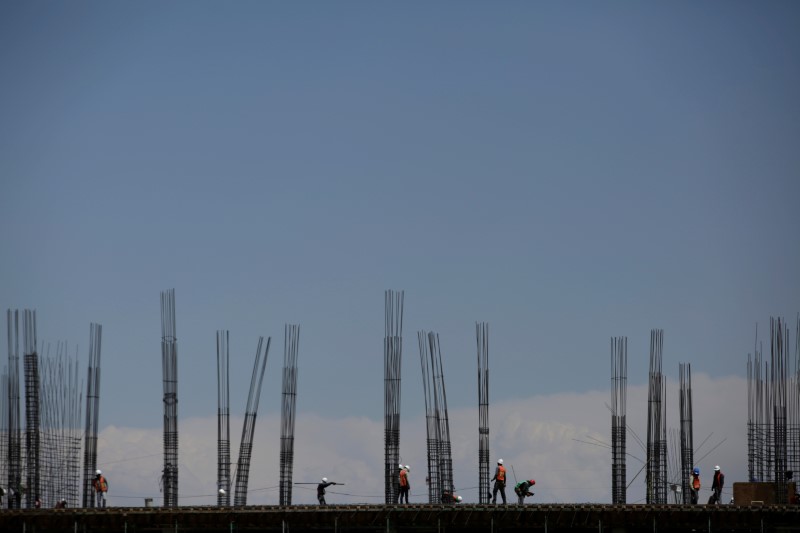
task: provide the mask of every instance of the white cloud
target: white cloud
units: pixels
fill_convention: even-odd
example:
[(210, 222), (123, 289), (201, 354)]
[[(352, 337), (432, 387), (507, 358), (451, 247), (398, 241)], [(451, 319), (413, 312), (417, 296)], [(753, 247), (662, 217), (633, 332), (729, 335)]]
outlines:
[[(504, 457), (512, 477), (537, 479), (535, 502), (609, 502), (611, 498), (610, 477), (611, 450), (589, 442), (610, 442), (609, 390), (539, 395), (490, 404), (491, 457)], [(315, 483), (323, 476), (347, 485), (329, 488), (328, 503), (383, 502), (383, 421), (355, 417), (328, 418), (309, 412), (299, 412), (296, 419), (294, 481)], [(693, 376), (693, 410), (695, 447), (711, 435), (695, 456), (697, 460), (718, 443), (725, 441), (699, 463), (708, 488), (714, 464), (720, 464), (726, 474), (728, 490), (734, 481), (747, 480), (746, 416), (746, 380), (737, 377), (711, 378), (703, 374)], [(158, 485), (162, 462), (162, 428), (140, 429), (111, 426), (100, 432), (99, 463), (111, 480), (110, 501), (112, 505), (142, 505), (144, 497), (154, 497), (156, 506), (161, 503)], [(217, 452), (216, 417), (180, 420), (180, 505), (206, 505), (215, 503)], [(280, 429), (279, 415), (258, 418), (250, 474), (248, 504), (278, 504)], [(478, 467), (477, 408), (450, 410), (450, 422), (455, 484), (466, 501), (478, 501)], [(401, 460), (411, 465), (412, 501), (428, 501), (424, 480), (427, 468), (424, 414), (401, 419)], [(628, 387), (627, 415), (629, 424), (642, 440), (646, 440), (646, 385)], [(629, 456), (628, 461), (629, 503), (644, 499), (644, 473), (631, 482), (643, 462)], [(668, 384), (668, 428), (678, 428), (677, 383)], [(294, 485), (292, 503), (316, 503), (315, 485)], [(232, 462), (237, 460), (242, 418), (231, 418)], [(627, 451), (643, 461), (645, 453), (629, 434)]]

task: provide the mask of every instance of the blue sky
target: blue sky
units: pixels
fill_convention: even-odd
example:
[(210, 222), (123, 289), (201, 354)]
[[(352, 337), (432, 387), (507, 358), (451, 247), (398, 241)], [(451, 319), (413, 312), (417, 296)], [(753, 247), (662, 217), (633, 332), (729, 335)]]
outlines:
[(231, 411), (243, 411), (258, 335), (274, 337), (259, 412), (279, 412), (284, 323), (300, 323), (298, 411), (328, 417), (382, 418), (383, 290), (406, 290), (402, 413), (417, 417), (423, 410), (416, 332), (439, 331), (450, 405), (456, 409), (476, 406), (475, 321), (490, 322), (491, 401), (523, 400), (537, 394), (584, 393), (609, 389), (609, 337), (629, 336), (629, 378), (633, 385), (646, 382), (650, 328), (665, 329), (664, 371), (674, 378), (680, 361), (713, 378), (744, 375), (757, 321), (765, 332), (770, 314), (794, 320), (800, 304), (800, 149), (800, 6), (791, 2), (449, 2), (396, 4), (367, 2), (9, 2), (0, 4), (0, 243), (0, 307), (37, 309), (40, 340), (75, 344), (85, 365), (90, 321), (103, 324), (100, 426), (160, 427), (162, 418), (159, 291), (176, 288), (180, 418), (207, 417), (216, 414), (215, 330), (231, 331)]

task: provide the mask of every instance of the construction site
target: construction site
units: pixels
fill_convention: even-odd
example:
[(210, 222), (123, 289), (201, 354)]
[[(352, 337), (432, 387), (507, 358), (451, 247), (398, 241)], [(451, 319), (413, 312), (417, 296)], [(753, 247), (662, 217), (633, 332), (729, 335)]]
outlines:
[[(376, 504), (324, 504), (326, 477), (316, 490), (322, 505), (293, 504), (293, 487), (303, 484), (293, 479), (298, 382), (300, 325), (284, 325), (279, 448), (279, 505), (248, 505), (255, 430), (269, 351), (274, 344), (270, 337), (258, 338), (237, 457), (232, 453), (230, 389), (247, 385), (230, 383), (229, 331), (216, 331), (217, 423), (216, 505), (193, 506), (180, 503), (178, 396), (178, 349), (175, 290), (161, 292), (161, 353), (163, 389), (163, 459), (160, 484), (164, 505), (106, 507), (99, 497), (98, 433), (100, 428), (102, 325), (91, 323), (87, 362), (82, 368), (64, 344), (42, 356), (35, 310), (7, 310), (8, 358), (2, 374), (0, 401), (0, 485), (3, 497), (0, 518), (1, 531), (144, 531), (420, 531), (657, 531), (800, 531), (800, 504), (796, 483), (800, 465), (800, 316), (792, 328), (781, 318), (771, 318), (766, 347), (759, 339), (742, 363), (747, 369), (747, 413), (741, 416), (747, 428), (747, 479), (728, 479), (733, 498), (722, 502), (719, 489), (713, 502), (698, 501), (689, 476), (700, 460), (694, 430), (691, 362), (679, 363), (679, 428), (670, 432), (667, 427), (667, 382), (662, 368), (664, 331), (656, 328), (650, 332), (646, 439), (640, 439), (628, 425), (628, 338), (623, 336), (610, 337), (610, 455), (610, 503), (527, 503), (509, 482), (509, 505), (494, 504), (492, 482), (497, 475), (490, 447), (490, 331), (488, 322), (475, 322), (478, 419), (476, 433), (478, 448), (476, 471), (478, 501), (462, 501), (455, 483), (444, 364), (439, 336), (435, 331), (417, 331), (418, 351), (424, 396), (427, 462), (425, 472), (426, 503), (402, 504), (398, 467), (403, 470), (401, 453), (401, 366), (403, 351), (404, 291), (385, 291), (383, 363), (384, 409), (383, 502)], [(634, 440), (647, 452), (642, 468), (646, 491), (645, 502), (628, 502), (628, 489), (639, 474), (628, 470), (629, 441)]]

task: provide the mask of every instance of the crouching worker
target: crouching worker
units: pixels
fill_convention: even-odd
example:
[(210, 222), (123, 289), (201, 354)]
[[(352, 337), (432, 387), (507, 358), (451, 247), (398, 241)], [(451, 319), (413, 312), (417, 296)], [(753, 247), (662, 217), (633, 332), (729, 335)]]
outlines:
[(518, 501), (519, 505), (524, 505), (524, 498), (528, 496), (533, 496), (534, 492), (530, 492), (530, 488), (535, 484), (535, 480), (531, 479), (520, 482), (516, 484), (514, 490), (518, 497)]
[(462, 502), (462, 497), (457, 495), (451, 491), (443, 491), (442, 496), (442, 503), (448, 504), (452, 503), (457, 504)]

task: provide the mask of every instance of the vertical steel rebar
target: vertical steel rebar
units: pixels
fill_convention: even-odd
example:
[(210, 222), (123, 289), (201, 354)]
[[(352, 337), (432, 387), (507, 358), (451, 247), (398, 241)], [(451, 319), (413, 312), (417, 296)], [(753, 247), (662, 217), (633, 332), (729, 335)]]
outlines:
[(626, 420), (627, 366), (627, 337), (611, 337), (611, 410), (612, 420), (611, 424), (612, 442), (612, 504), (626, 504), (626, 433), (627, 429)]
[(680, 391), (679, 398), (680, 420), (680, 448), (681, 460), (680, 477), (683, 499), (683, 504), (691, 504), (690, 475), (694, 466), (693, 449), (693, 426), (692, 403), (691, 374), (691, 365), (688, 363), (679, 363), (679, 381)]
[(770, 318), (771, 332), (771, 372), (770, 377), (773, 400), (772, 404), (774, 445), (774, 467), (775, 503), (784, 504), (788, 502), (787, 485), (788, 472), (787, 467), (787, 378), (788, 354), (788, 331), (780, 318)]
[(8, 473), (7, 486), (10, 490), (8, 496), (8, 506), (12, 509), (21, 509), (22, 471), (22, 448), (20, 410), (19, 365), (19, 311), (7, 310), (8, 336), (8, 442), (7, 451)]
[(418, 338), (426, 415), (427, 453), (427, 461), (428, 473), (427, 477), (428, 495), (428, 503), (440, 503), (441, 499), (440, 481), (440, 461), (439, 457), (440, 447), (439, 427), (435, 404), (435, 390), (433, 364), (429, 349), (428, 334), (421, 330), (418, 334)]
[(35, 501), (41, 497), (40, 482), (41, 478), (40, 463), (40, 389), (39, 358), (37, 352), (36, 323), (36, 311), (25, 310), (23, 322), (26, 413), (26, 469), (27, 475), (26, 508), (33, 508)]
[(259, 337), (251, 379), (246, 409), (236, 473), (234, 506), (243, 506), (247, 504), (247, 494), (250, 465), (258, 406), (271, 340), (268, 336), (262, 359), (263, 337)]
[(280, 505), (285, 506), (291, 505), (292, 497), (292, 480), (296, 400), (297, 390), (297, 363), (299, 340), (299, 325), (285, 325), (284, 359), (282, 391), (281, 434), (279, 499)]
[(97, 437), (99, 425), (100, 387), (100, 373), (102, 325), (91, 323), (90, 328), (90, 341), (87, 377), (86, 414), (83, 472), (83, 507), (95, 507), (95, 501), (92, 483), (97, 467)]
[(646, 501), (651, 504), (667, 504), (667, 468), (666, 395), (666, 385), (662, 371), (663, 330), (655, 329), (651, 331), (648, 406), (647, 472), (646, 481), (647, 486)]
[(230, 418), (229, 406), (230, 402), (229, 391), (229, 332), (225, 330), (218, 330), (216, 335), (217, 357), (218, 401), (218, 435), (217, 506), (230, 506), (231, 477), (230, 470), (231, 466), (230, 449)]
[(455, 491), (452, 464), (452, 457), (445, 384), (440, 345), (438, 334), (431, 331), (428, 335), (431, 358), (433, 365), (434, 391), (434, 402), (438, 426), (439, 458), (439, 485), (441, 501), (449, 503), (453, 501), (445, 495), (453, 495)]
[(178, 445), (178, 372), (176, 327), (175, 312), (175, 289), (161, 291), (162, 354), (163, 396), (164, 411), (163, 428), (164, 466), (161, 479), (161, 486), (164, 496), (164, 507), (178, 507), (178, 482), (179, 478)]
[(384, 386), (385, 456), (385, 504), (396, 503), (399, 495), (400, 425), (401, 382), (402, 336), (404, 292), (387, 290), (385, 294), (385, 328), (384, 351)]
[(478, 457), (479, 479), (479, 503), (485, 504), (491, 500), (490, 487), (490, 458), (489, 417), (489, 323), (476, 323), (476, 336), (478, 371), (479, 434), (479, 453)]

